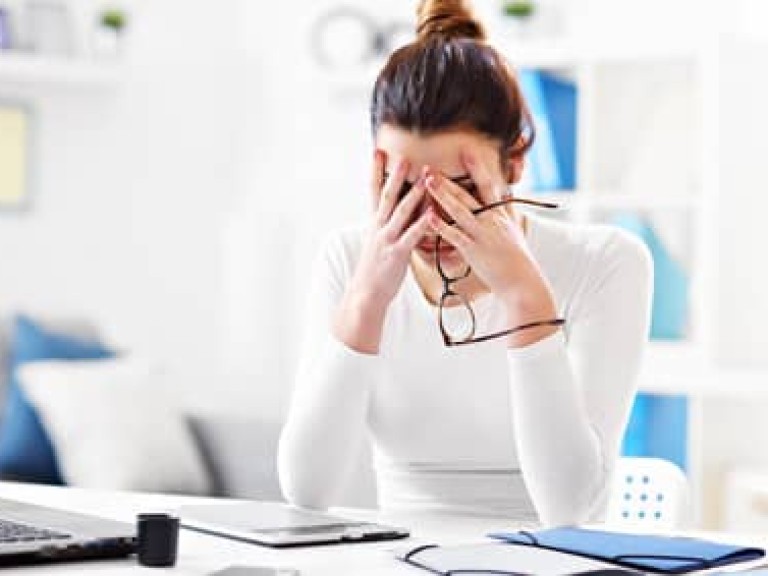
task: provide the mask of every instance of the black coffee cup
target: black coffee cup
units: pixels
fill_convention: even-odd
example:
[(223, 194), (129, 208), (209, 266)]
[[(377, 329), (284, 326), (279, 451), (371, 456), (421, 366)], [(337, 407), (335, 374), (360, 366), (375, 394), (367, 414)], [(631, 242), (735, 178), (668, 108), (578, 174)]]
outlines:
[(152, 567), (169, 567), (175, 564), (177, 556), (179, 525), (179, 518), (166, 513), (142, 513), (137, 516), (137, 525), (138, 543), (137, 548), (138, 562), (142, 565)]

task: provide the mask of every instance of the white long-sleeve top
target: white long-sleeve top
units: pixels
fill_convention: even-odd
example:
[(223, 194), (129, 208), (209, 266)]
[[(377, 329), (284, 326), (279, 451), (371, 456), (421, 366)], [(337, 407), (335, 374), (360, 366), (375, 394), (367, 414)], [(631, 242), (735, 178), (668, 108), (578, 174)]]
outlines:
[[(552, 288), (559, 314), (567, 320), (563, 330), (526, 347), (509, 349), (504, 339), (458, 347), (445, 347), (438, 328), (436, 308), (427, 301), (410, 271), (388, 310), (378, 355), (359, 354), (335, 339), (331, 330), (332, 316), (356, 267), (364, 237), (364, 227), (350, 228), (333, 235), (317, 261), (308, 298), (305, 343), (289, 415), (280, 440), (279, 472), (282, 489), (289, 502), (320, 509), (332, 505), (344, 486), (363, 439), (371, 438), (381, 508), (435, 508), (504, 515), (522, 521), (538, 520), (549, 526), (598, 519), (604, 511), (607, 490), (635, 391), (635, 382), (648, 332), (652, 277), (651, 259), (642, 243), (617, 227), (569, 224), (528, 216), (527, 244)], [(490, 293), (473, 301), (479, 335), (508, 328), (503, 304)]]

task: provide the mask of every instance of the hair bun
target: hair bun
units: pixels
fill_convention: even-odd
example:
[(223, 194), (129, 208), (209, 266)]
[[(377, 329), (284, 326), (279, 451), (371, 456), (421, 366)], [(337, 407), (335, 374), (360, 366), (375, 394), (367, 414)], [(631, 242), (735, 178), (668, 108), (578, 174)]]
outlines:
[(447, 38), (464, 38), (476, 40), (485, 40), (486, 36), (484, 28), (465, 1), (461, 0), (421, 0), (417, 9), (417, 25), (416, 32), (419, 40), (424, 40), (434, 36), (441, 36)]

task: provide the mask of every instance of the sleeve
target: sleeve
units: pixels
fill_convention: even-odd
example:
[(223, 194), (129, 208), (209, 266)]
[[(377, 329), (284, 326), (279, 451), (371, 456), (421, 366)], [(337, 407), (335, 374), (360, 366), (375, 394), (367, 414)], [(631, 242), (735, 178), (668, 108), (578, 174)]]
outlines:
[(568, 315), (567, 338), (562, 331), (524, 348), (509, 350), (509, 360), (515, 432), (523, 476), (541, 522), (548, 526), (575, 524), (600, 518), (603, 514), (613, 471), (636, 388), (636, 382), (649, 329), (653, 271), (650, 255), (642, 242), (617, 230), (600, 257), (596, 258), (580, 293), (576, 295)]
[(304, 341), (288, 416), (280, 437), (278, 452), (278, 472), (282, 492), (290, 503), (309, 508), (324, 509), (332, 505), (343, 487), (368, 432), (367, 419), (371, 390), (381, 378), (381, 359), (377, 356), (358, 353), (337, 340), (331, 333), (332, 316), (343, 294), (347, 280), (351, 274), (349, 251), (340, 238), (333, 238), (316, 260), (306, 304)]

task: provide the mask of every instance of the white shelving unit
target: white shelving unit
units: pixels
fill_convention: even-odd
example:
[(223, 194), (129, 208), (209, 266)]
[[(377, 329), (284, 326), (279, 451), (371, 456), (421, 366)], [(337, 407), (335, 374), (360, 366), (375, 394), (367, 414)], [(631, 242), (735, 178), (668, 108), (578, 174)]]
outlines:
[[(712, 260), (700, 258), (713, 227), (706, 220), (710, 194), (700, 183), (716, 177), (704, 160), (712, 129), (703, 110), (705, 76), (708, 70), (707, 53), (694, 44), (609, 44), (568, 42), (496, 43), (516, 68), (541, 69), (572, 78), (577, 87), (577, 183), (574, 190), (539, 194), (568, 208), (568, 219), (584, 222), (610, 222), (614, 215), (625, 212), (679, 220), (684, 248), (683, 264), (690, 276), (690, 295), (689, 324), (683, 342), (651, 342), (647, 365), (663, 357), (665, 367), (676, 362), (681, 369), (692, 361), (699, 362), (708, 358), (708, 320), (704, 317), (712, 300), (704, 281), (713, 274), (707, 268)], [(687, 137), (685, 149), (689, 151), (681, 163), (654, 157), (649, 126), (643, 126), (643, 121), (667, 117), (681, 111), (687, 116), (681, 125), (662, 125), (651, 135), (661, 150), (674, 148), (682, 136)], [(658, 164), (667, 169), (667, 175), (658, 170)], [(650, 168), (644, 175), (643, 166)]]
[(4, 85), (25, 86), (45, 85), (91, 87), (108, 87), (117, 83), (121, 76), (119, 66), (112, 62), (99, 62), (83, 59), (9, 52), (0, 52), (0, 87)]
[[(688, 319), (683, 339), (650, 341), (640, 379), (640, 390), (656, 395), (687, 398), (687, 465), (693, 496), (695, 520), (699, 526), (717, 527), (719, 515), (710, 503), (721, 499), (722, 484), (712, 478), (709, 455), (712, 451), (714, 408), (725, 396), (739, 403), (760, 388), (759, 375), (733, 375), (714, 371), (712, 349), (717, 265), (712, 248), (716, 244), (717, 166), (717, 112), (713, 113), (713, 87), (717, 85), (717, 58), (704, 45), (663, 42), (592, 42), (588, 44), (573, 42), (495, 45), (506, 53), (515, 67), (540, 69), (570, 78), (577, 87), (576, 189), (541, 195), (567, 206), (567, 219), (577, 222), (609, 222), (620, 213), (638, 214), (664, 226), (663, 240), (673, 240), (672, 254), (684, 267), (689, 283)], [(739, 386), (730, 385), (737, 378)], [(768, 403), (768, 386), (764, 395)]]

